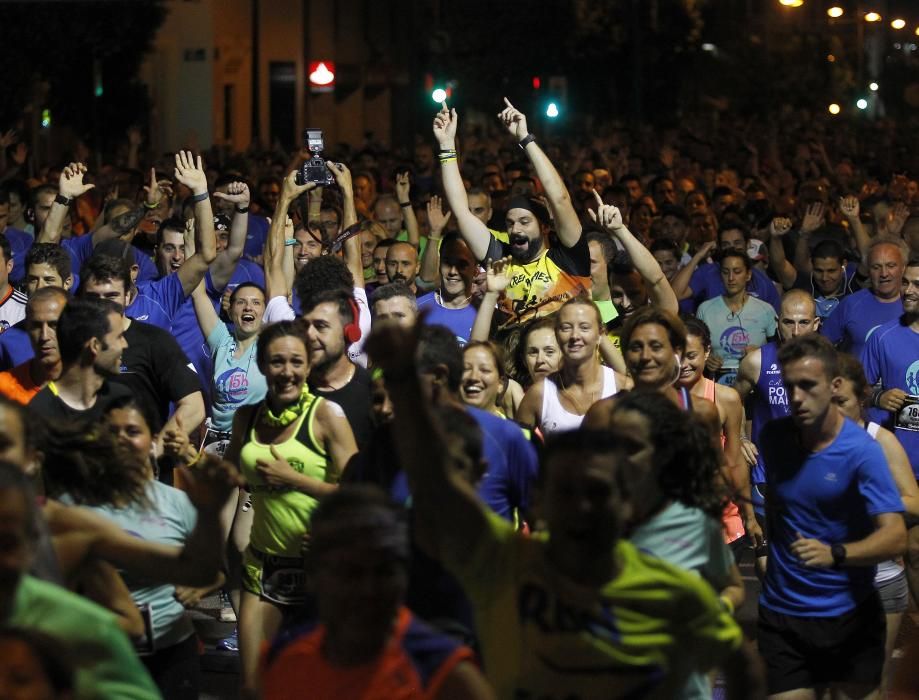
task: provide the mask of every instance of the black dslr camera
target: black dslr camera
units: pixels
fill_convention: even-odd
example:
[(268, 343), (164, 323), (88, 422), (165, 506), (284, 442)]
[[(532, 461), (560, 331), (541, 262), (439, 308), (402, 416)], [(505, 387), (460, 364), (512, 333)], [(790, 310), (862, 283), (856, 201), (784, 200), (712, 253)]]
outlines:
[(304, 144), (309, 150), (312, 157), (302, 165), (297, 175), (297, 184), (303, 185), (309, 182), (313, 182), (320, 186), (326, 186), (335, 184), (335, 179), (326, 166), (326, 162), (321, 156), (324, 145), (321, 129), (306, 129), (303, 136)]

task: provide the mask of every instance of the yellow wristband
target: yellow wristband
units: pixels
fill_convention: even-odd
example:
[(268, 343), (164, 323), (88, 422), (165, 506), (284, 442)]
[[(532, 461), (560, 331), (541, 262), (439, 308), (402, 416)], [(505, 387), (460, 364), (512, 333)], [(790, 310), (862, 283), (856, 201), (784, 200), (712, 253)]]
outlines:
[(735, 611), (734, 605), (730, 599), (723, 595), (720, 595), (719, 599), (722, 605), (726, 610), (729, 614), (733, 616)]

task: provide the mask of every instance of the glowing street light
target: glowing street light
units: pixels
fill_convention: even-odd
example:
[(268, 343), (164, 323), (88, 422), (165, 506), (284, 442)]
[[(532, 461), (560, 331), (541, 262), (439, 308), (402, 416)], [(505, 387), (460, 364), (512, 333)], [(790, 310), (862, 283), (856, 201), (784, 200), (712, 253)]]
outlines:
[(832, 18), (838, 18), (844, 15), (844, 8), (837, 6), (832, 6), (827, 11), (828, 16)]
[(874, 82), (873, 82), (869, 84), (869, 89), (874, 92), (878, 91), (879, 87), (878, 83)]
[(903, 29), (906, 25), (906, 21), (901, 18), (897, 18), (891, 21), (891, 26), (893, 29), (898, 30)]
[(445, 101), (447, 97), (447, 93), (445, 89), (438, 87), (433, 90), (431, 94), (432, 101), (436, 103), (441, 103)]
[(872, 22), (870, 23), (878, 22), (882, 19), (881, 15), (874, 11), (866, 13), (863, 19), (867, 22)]
[(547, 105), (546, 112), (546, 116), (549, 118), (557, 118), (559, 115), (559, 108), (555, 102), (551, 102)]
[(804, 0), (779, 0), (780, 4), (789, 7), (799, 7), (803, 5)]
[(863, 110), (867, 109), (868, 105), (868, 101), (864, 98), (861, 98), (857, 100), (856, 105), (858, 109)]
[(840, 105), (836, 103), (831, 103), (828, 108), (829, 113), (833, 115), (837, 115), (840, 113), (841, 109)]

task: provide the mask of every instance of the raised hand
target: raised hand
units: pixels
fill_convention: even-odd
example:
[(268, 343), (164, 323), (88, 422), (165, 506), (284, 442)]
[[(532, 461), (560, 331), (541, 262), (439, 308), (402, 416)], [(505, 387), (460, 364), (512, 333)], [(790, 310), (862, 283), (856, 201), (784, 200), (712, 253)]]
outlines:
[(860, 213), (860, 205), (858, 197), (852, 195), (848, 195), (839, 199), (839, 207), (840, 211), (845, 218), (850, 220), (858, 218)]
[(500, 294), (505, 291), (509, 283), (508, 271), (512, 260), (510, 256), (494, 261), (488, 260), (486, 264), (486, 292)]
[(215, 198), (227, 201), (234, 203), (237, 207), (242, 208), (248, 207), (251, 199), (250, 191), (246, 183), (239, 181), (233, 181), (227, 187), (227, 193), (223, 193), (218, 191), (213, 194)]
[(786, 217), (775, 217), (770, 223), (768, 228), (770, 236), (782, 237), (790, 231), (792, 227), (792, 221)]
[(286, 201), (289, 204), (302, 194), (317, 187), (317, 183), (313, 182), (308, 182), (302, 185), (297, 183), (297, 178), (298, 172), (295, 170), (289, 173), (282, 183), (281, 199)]
[(0, 149), (4, 149), (16, 142), (16, 132), (13, 128), (0, 134)]
[(519, 141), (526, 137), (529, 133), (525, 115), (514, 107), (505, 96), (504, 100), (506, 108), (499, 113), (498, 117), (513, 136)]
[(410, 179), (408, 171), (404, 171), (396, 174), (395, 187), (397, 198), (400, 204), (409, 201), (410, 193)]
[(442, 108), (435, 116), (433, 124), (433, 133), (441, 149), (455, 149), (455, 140), (458, 122), (458, 116), (455, 109), (448, 109), (446, 102), (442, 102)]
[(431, 235), (435, 237), (439, 236), (448, 223), (453, 212), (447, 211), (445, 214), (442, 207), (442, 201), (440, 197), (436, 195), (432, 195), (426, 206)]
[(194, 155), (189, 151), (179, 151), (175, 156), (175, 178), (181, 183), (190, 189), (193, 195), (199, 195), (208, 192), (207, 180), (200, 155), (195, 159)]
[(61, 195), (70, 199), (75, 199), (96, 186), (93, 184), (84, 184), (83, 179), (87, 169), (83, 163), (71, 163), (62, 170), (59, 180), (59, 191)]
[(899, 237), (904, 226), (910, 215), (910, 209), (904, 202), (900, 201), (894, 204), (887, 213), (886, 222), (886, 231), (888, 235)]
[(604, 227), (609, 232), (616, 233), (625, 227), (622, 218), (621, 213), (617, 207), (604, 203), (601, 197), (596, 190), (592, 190), (598, 207), (596, 211), (589, 209), (588, 212), (593, 221)]
[(801, 227), (801, 232), (805, 234), (809, 234), (824, 225), (824, 205), (819, 202), (815, 202), (806, 208)]
[(144, 186), (145, 196), (145, 200), (148, 206), (152, 208), (159, 204), (165, 197), (171, 197), (173, 193), (172, 183), (168, 179), (158, 180), (156, 178), (155, 168), (151, 168), (150, 175), (150, 184)]
[(328, 161), (326, 161), (326, 166), (332, 174), (335, 179), (336, 183), (342, 191), (345, 196), (353, 195), (351, 172), (345, 164)]

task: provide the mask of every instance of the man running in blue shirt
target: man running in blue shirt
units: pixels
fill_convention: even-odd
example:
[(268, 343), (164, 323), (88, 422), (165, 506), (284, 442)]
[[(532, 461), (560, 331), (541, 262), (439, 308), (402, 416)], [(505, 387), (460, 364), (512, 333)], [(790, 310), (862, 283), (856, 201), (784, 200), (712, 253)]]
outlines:
[(771, 421), (763, 430), (761, 448), (767, 476), (766, 513), (769, 560), (759, 604), (758, 648), (766, 663), (768, 691), (773, 699), (814, 698), (830, 687), (835, 697), (876, 697), (884, 662), (885, 618), (873, 581), (876, 563), (903, 555), (906, 545), (903, 505), (880, 447), (869, 434), (844, 417), (832, 403), (833, 391), (839, 384), (836, 349), (820, 335), (808, 334), (788, 341), (778, 353), (791, 416)]

